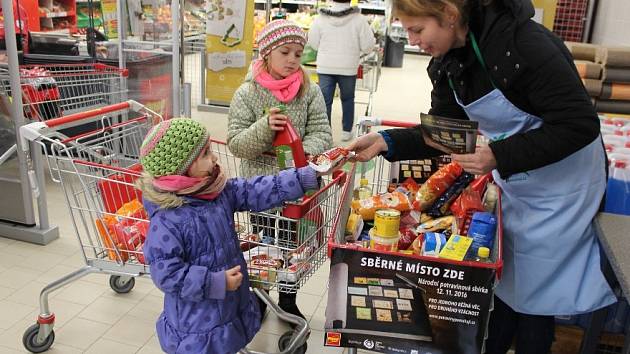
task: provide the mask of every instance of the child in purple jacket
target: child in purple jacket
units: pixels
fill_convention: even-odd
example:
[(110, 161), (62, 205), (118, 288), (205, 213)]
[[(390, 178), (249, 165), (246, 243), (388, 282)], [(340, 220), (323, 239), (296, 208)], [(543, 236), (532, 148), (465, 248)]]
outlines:
[(306, 190), (318, 188), (316, 172), (309, 167), (287, 170), (273, 176), (260, 176), (247, 179), (227, 179), (215, 156), (209, 149), (209, 135), (204, 126), (190, 119), (175, 118), (160, 123), (151, 130), (142, 143), (140, 160), (145, 173), (138, 183), (143, 192), (144, 204), (150, 219), (149, 231), (143, 248), (153, 281), (165, 294), (164, 309), (157, 322), (156, 328), (162, 350), (168, 353), (206, 353), (219, 354), (236, 353), (250, 342), (260, 327), (260, 312), (255, 296), (250, 290), (246, 263), (241, 251), (234, 227), (234, 211), (260, 211), (279, 206), (283, 201), (294, 200), (302, 196)]

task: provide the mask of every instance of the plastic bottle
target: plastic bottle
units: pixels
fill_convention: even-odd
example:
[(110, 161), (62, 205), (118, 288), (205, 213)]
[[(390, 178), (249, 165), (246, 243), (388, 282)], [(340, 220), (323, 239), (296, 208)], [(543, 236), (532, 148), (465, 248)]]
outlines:
[(496, 218), (492, 213), (484, 212), (475, 212), (473, 215), (470, 226), (468, 230), (468, 236), (473, 238), (472, 246), (471, 244), (468, 255), (473, 257), (478, 254), (478, 248), (485, 247), (489, 249), (493, 247), (497, 222)]
[(485, 263), (491, 263), (490, 256), (490, 249), (486, 247), (479, 247), (477, 253), (477, 257), (476, 255), (475, 261)]
[[(281, 170), (292, 168), (297, 168), (306, 166), (307, 162), (300, 136), (289, 120), (287, 120), (284, 130), (277, 132), (272, 145), (273, 145), (277, 158), (278, 165)], [(283, 105), (279, 107), (283, 114), (285, 108)]]
[(371, 197), (372, 197), (372, 191), (370, 187), (368, 186), (369, 182), (367, 178), (362, 178), (360, 181), (360, 186), (357, 190), (358, 198), (360, 200), (367, 199)]

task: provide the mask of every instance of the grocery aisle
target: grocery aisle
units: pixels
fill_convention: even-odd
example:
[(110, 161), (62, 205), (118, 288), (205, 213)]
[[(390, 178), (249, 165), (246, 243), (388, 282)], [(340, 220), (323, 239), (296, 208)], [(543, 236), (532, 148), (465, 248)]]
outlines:
[[(74, 354), (79, 353), (136, 353), (140, 354), (161, 353), (154, 332), (154, 323), (162, 307), (162, 296), (147, 277), (138, 279), (132, 293), (120, 296), (110, 289), (107, 275), (90, 275), (52, 294), (50, 305), (56, 316), (55, 343), (48, 353)], [(46, 284), (82, 266), (83, 262), (62, 192), (57, 184), (49, 183), (48, 200), (51, 221), (60, 227), (60, 238), (47, 246), (41, 246), (0, 238), (0, 313), (4, 314), (0, 326), (0, 354), (25, 353), (21, 341), (25, 329), (34, 323), (39, 311), (38, 304), (39, 293)], [(427, 110), (430, 105), (430, 86), (425, 69), (429, 58), (415, 55), (406, 55), (403, 68), (383, 68), (380, 85), (374, 99), (374, 115), (388, 119), (417, 120), (419, 112)], [(323, 330), (327, 291), (328, 262), (299, 291), (298, 303), (302, 311), (309, 319), (312, 331), (308, 344), (308, 353), (343, 353), (341, 349), (323, 347)], [(269, 314), (250, 349), (272, 352), (277, 351), (277, 339), (290, 328)], [(214, 138), (225, 139), (227, 122), (225, 115), (200, 112), (195, 112), (195, 117), (209, 127)], [(341, 105), (336, 101), (334, 106), (333, 128), (335, 143), (340, 144), (341, 118)], [(362, 112), (365, 108), (357, 106), (357, 112)], [(365, 93), (358, 93), (359, 100)]]

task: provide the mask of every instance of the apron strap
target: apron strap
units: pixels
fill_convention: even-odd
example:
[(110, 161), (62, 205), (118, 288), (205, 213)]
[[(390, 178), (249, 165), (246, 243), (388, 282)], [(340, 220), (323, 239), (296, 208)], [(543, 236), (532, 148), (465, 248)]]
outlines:
[[(475, 55), (478, 60), (491, 83), (494, 89), (498, 89), (494, 82), (489, 72), (484, 59), (481, 53), (479, 48), (475, 37), (472, 31), (468, 31), (468, 35), (471, 41)], [(454, 85), (451, 78), (449, 77), (448, 79), (449, 85), (452, 90), (455, 90)]]

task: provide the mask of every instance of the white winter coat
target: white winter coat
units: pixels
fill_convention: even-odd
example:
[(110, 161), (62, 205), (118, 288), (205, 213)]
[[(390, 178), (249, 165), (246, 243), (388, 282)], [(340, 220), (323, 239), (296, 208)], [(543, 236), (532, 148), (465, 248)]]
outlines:
[(314, 20), (308, 35), (308, 44), (317, 51), (317, 73), (323, 74), (352, 76), (357, 74), (360, 56), (363, 53), (368, 53), (374, 48), (375, 42), (374, 35), (365, 17), (360, 14), (359, 8), (351, 7), (345, 3), (333, 3), (332, 7), (325, 9), (320, 9), (319, 14)]

